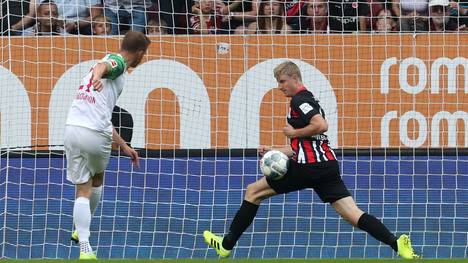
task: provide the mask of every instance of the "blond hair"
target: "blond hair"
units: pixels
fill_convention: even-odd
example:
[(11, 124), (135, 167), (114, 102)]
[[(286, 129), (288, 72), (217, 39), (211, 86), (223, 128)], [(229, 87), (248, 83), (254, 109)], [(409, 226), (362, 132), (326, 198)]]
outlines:
[(106, 24), (110, 24), (109, 20), (110, 19), (103, 15), (99, 15), (97, 16), (92, 18), (92, 28), (94, 28), (97, 24), (102, 23)]
[(291, 77), (296, 74), (300, 81), (302, 81), (302, 78), (301, 73), (299, 68), (296, 64), (291, 61), (285, 61), (274, 68), (274, 76), (277, 80), (282, 75), (287, 75), (285, 76)]

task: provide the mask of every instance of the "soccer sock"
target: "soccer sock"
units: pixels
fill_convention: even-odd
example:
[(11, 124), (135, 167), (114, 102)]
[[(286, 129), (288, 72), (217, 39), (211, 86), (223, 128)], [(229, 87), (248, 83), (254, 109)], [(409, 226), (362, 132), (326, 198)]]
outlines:
[(392, 247), (396, 252), (398, 251), (397, 242), (397, 237), (391, 233), (383, 223), (373, 216), (365, 213), (358, 219), (358, 227), (362, 230), (367, 232), (373, 237), (378, 240)]
[(90, 199), (90, 204), (91, 216), (93, 216), (94, 215), (96, 210), (99, 205), (101, 197), (102, 191), (102, 186), (98, 186), (100, 187), (92, 187), (92, 193)]
[(93, 251), (89, 243), (90, 230), (91, 215), (90, 206), (90, 202), (88, 198), (83, 197), (79, 197), (75, 200), (73, 214), (75, 226), (78, 233), (79, 240), (80, 246), (80, 251), (82, 252), (89, 253)]
[(240, 208), (237, 212), (231, 224), (229, 232), (224, 238), (222, 244), (223, 248), (228, 250), (232, 250), (238, 240), (243, 233), (250, 225), (255, 217), (259, 207), (259, 205), (254, 204), (244, 200)]

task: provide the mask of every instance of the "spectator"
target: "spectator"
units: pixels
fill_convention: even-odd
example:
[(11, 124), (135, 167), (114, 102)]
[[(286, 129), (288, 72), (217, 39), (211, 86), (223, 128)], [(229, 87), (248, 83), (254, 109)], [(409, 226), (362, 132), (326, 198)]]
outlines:
[(396, 22), (393, 17), (392, 12), (388, 9), (381, 9), (377, 14), (376, 18), (374, 19), (372, 27), (374, 32), (394, 32), (398, 31), (398, 27)]
[[(233, 32), (235, 31), (237, 27), (244, 27), (244, 24), (242, 20), (243, 16), (241, 15), (243, 10), (247, 3), (251, 5), (251, 1), (247, 1), (237, 0), (231, 0), (233, 1), (227, 0), (214, 0), (215, 4), (215, 10), (214, 15), (222, 16), (222, 20), (221, 20), (223, 28)], [(200, 4), (200, 0), (193, 0), (191, 4), (191, 10), (193, 14), (199, 14)]]
[(19, 22), (28, 11), (29, 5), (27, 1), (3, 1), (0, 7), (2, 10), (1, 26), (2, 26), (0, 31), (5, 35), (21, 35), (22, 31), (17, 31), (19, 30), (13, 31), (11, 30), (13, 25)]
[(301, 20), (300, 27), (298, 28), (301, 33), (326, 33), (328, 30), (328, 11), (327, 0), (309, 0), (306, 4), (301, 12), (305, 12), (305, 16), (301, 16)]
[(105, 16), (109, 18), (112, 24), (112, 34), (116, 35), (124, 33), (120, 31), (120, 26), (124, 25), (129, 26), (131, 30), (139, 32), (145, 32), (146, 24), (146, 12), (147, 8), (151, 5), (151, 1), (147, 0), (103, 0), (104, 4), (105, 11)]
[(468, 0), (462, 0), (458, 1), (450, 0), (450, 14), (453, 18), (457, 20), (458, 24), (458, 29), (461, 30), (465, 30), (468, 25)]
[(153, 19), (149, 21), (148, 20), (148, 24), (146, 28), (146, 34), (149, 35), (164, 35), (168, 34), (167, 28), (167, 24), (164, 20), (160, 20)]
[(160, 19), (165, 21), (168, 25), (167, 29), (168, 33), (173, 33), (178, 32), (183, 33), (187, 33), (188, 25), (188, 20), (190, 8), (191, 6), (189, 2), (192, 0), (152, 0), (154, 6), (158, 13), (158, 14), (151, 18), (155, 18), (156, 16)]
[(259, 12), (258, 16), (257, 21), (250, 24), (248, 28), (250, 33), (255, 34), (286, 34), (291, 32), (291, 28), (286, 22), (285, 11), (285, 7), (281, 2), (274, 0), (261, 0), (259, 7)]
[(428, 30), (428, 22), (427, 18), (428, 12), (428, 0), (393, 0), (392, 5), (392, 9), (396, 16), (400, 18), (400, 31), (420, 32), (423, 31), (423, 32)]
[(306, 5), (306, 1), (302, 0), (285, 0), (285, 8), (287, 20), (286, 20), (288, 24), (289, 25), (295, 30), (299, 30), (300, 25), (300, 21), (301, 11), (305, 6)]
[(193, 9), (198, 13), (190, 17), (190, 27), (193, 33), (200, 34), (216, 34), (222, 27), (222, 18), (219, 14), (215, 14), (215, 0), (199, 0), (199, 8)]
[(39, 5), (37, 9), (37, 21), (36, 25), (27, 29), (23, 31), (22, 35), (27, 36), (41, 36), (60, 35), (64, 34), (63, 25), (62, 21), (58, 20), (58, 8), (56, 4), (52, 1), (42, 1)]
[(346, 33), (360, 31), (367, 31), (368, 29), (367, 17), (369, 16), (370, 12), (369, 3), (364, 0), (330, 0), (328, 5), (329, 23), (329, 27), (331, 32), (340, 33)]
[[(459, 18), (459, 23), (460, 29), (467, 30), (468, 26), (468, 1), (466, 0), (460, 0), (460, 3), (456, 6), (458, 10)], [(455, 2), (450, 2), (453, 3)]]
[(455, 18), (450, 17), (450, 5), (449, 0), (430, 0), (429, 5), (430, 30), (430, 31), (435, 32), (458, 31), (458, 24)]
[[(91, 34), (91, 18), (101, 14), (102, 12), (102, 8), (99, 0), (75, 0), (71, 1), (63, 0), (56, 0), (55, 3), (58, 9), (58, 14), (60, 18), (64, 20), (66, 31), (72, 34)], [(20, 21), (10, 28), (14, 31), (30, 27), (34, 24), (34, 19), (36, 16), (36, 12), (40, 3), (47, 2), (52, 2), (50, 1), (31, 0), (29, 6), (29, 11), (27, 15), (23, 17)]]
[(110, 35), (111, 33), (111, 26), (110, 22), (108, 18), (102, 15), (100, 15), (92, 19), (92, 25), (93, 35)]

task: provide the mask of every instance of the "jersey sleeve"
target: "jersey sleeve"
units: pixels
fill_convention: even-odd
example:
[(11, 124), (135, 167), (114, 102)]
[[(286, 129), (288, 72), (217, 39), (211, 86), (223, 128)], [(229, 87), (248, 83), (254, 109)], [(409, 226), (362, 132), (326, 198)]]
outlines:
[(106, 75), (103, 77), (105, 78), (113, 80), (115, 79), (124, 73), (126, 69), (126, 63), (124, 59), (120, 56), (115, 54), (110, 54), (105, 57), (101, 62), (106, 63), (108, 67), (108, 71)]
[(300, 117), (305, 123), (309, 123), (312, 117), (318, 114), (320, 114), (320, 107), (318, 103), (311, 94), (310, 96), (302, 96), (293, 98), (292, 105), (294, 109), (294, 111), (299, 113)]

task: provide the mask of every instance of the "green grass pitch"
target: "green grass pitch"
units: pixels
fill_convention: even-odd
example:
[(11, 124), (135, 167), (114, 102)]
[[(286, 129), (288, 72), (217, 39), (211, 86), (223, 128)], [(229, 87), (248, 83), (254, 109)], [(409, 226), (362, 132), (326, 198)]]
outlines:
[[(468, 259), (425, 259), (408, 261), (400, 259), (306, 259), (236, 259), (218, 259), (220, 260), (212, 259), (178, 259), (156, 260), (133, 260), (129, 259), (127, 260), (114, 259), (110, 260), (105, 260), (91, 261), (94, 262), (129, 263), (133, 262), (144, 263), (200, 263), (204, 262), (213, 263), (274, 263), (347, 263), (380, 263), (403, 262), (426, 263), (467, 263)], [(33, 262), (35, 261), (43, 263), (50, 263), (65, 262), (69, 263), (74, 262), (79, 263), (84, 261), (72, 260), (2, 260), (2, 262)]]

